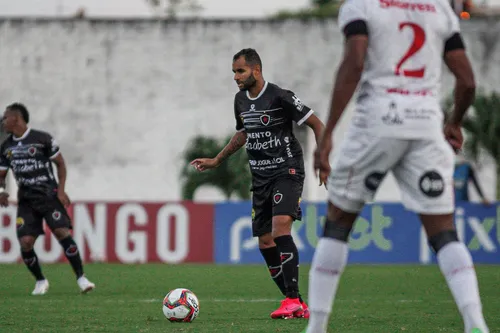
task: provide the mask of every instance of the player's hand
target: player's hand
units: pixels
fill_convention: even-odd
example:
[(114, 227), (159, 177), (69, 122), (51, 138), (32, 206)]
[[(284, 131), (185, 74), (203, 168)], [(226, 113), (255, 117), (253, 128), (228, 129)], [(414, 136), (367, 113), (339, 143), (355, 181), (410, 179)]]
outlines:
[(210, 169), (217, 168), (220, 164), (220, 162), (215, 158), (199, 158), (194, 160), (190, 163), (190, 164), (195, 167), (198, 171), (204, 171)]
[(0, 206), (3, 207), (8, 207), (9, 203), (8, 201), (9, 195), (7, 192), (3, 192), (1, 193), (0, 194)]
[(57, 193), (58, 198), (62, 204), (66, 207), (70, 205), (71, 203), (71, 202), (67, 194), (62, 190), (58, 190), (58, 195)]
[(324, 184), (326, 188), (326, 183), (331, 170), (329, 160), (329, 156), (332, 149), (332, 140), (331, 135), (323, 136), (315, 152), (314, 157), (314, 168), (316, 176), (319, 177), (320, 182), (320, 186)]
[(449, 123), (445, 125), (444, 130), (444, 134), (446, 139), (456, 153), (458, 153), (461, 149), (464, 141), (462, 132), (461, 127), (461, 125), (453, 124), (449, 124)]

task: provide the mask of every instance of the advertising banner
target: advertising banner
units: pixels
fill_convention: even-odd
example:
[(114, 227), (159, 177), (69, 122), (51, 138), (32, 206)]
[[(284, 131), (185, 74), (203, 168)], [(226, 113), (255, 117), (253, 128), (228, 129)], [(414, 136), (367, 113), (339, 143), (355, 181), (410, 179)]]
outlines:
[[(408, 211), (399, 203), (378, 203), (366, 205), (356, 223), (349, 242), (350, 248), (349, 263), (428, 263), (435, 262), (435, 258), (428, 245), (426, 235), (416, 214)], [(251, 228), (251, 202), (233, 204), (229, 203), (215, 205), (215, 259), (217, 263), (262, 263), (263, 260), (258, 249), (257, 239), (252, 237)], [(476, 263), (500, 263), (500, 205), (487, 206), (469, 203), (458, 203), (455, 215), (455, 221), (459, 236), (467, 245)], [(303, 210), (303, 221), (295, 221), (292, 234), (299, 250), (301, 263), (310, 263), (323, 228), (326, 204), (302, 202), (301, 206)]]
[[(213, 204), (196, 204), (187, 202), (161, 203), (126, 202), (114, 203), (82, 202), (72, 204), (68, 211), (73, 219), (73, 236), (80, 249), (84, 261), (91, 262), (136, 263), (159, 262), (169, 263), (198, 262), (213, 262)], [(18, 262), (20, 256), (19, 247), (16, 237), (16, 206), (0, 209), (0, 263)], [(60, 245), (45, 224), (45, 235), (39, 237), (35, 245), (35, 250), (41, 262), (58, 262), (66, 260)]]

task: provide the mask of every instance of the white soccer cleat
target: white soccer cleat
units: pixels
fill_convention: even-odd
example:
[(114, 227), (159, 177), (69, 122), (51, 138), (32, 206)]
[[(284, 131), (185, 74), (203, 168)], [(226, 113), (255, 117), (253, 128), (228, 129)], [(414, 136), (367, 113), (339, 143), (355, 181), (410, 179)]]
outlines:
[(77, 281), (79, 287), (82, 293), (87, 293), (95, 289), (95, 284), (91, 282), (84, 276), (81, 276)]
[(35, 288), (32, 293), (32, 295), (42, 295), (46, 294), (49, 288), (49, 284), (48, 280), (45, 279), (43, 280), (36, 281)]

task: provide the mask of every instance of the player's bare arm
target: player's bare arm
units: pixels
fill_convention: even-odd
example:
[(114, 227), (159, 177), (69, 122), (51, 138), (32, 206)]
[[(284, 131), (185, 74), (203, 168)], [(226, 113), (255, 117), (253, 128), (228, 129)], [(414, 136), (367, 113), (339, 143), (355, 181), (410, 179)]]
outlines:
[[(305, 124), (313, 130), (315, 137), (318, 148), (319, 146), (324, 129), (324, 125), (323, 123), (316, 115), (312, 114), (306, 121)], [(320, 186), (327, 183), (326, 182), (327, 178), (323, 177), (324, 178), (320, 178)]]
[(58, 187), (58, 197), (61, 202), (64, 206), (68, 206), (71, 202), (68, 196), (65, 191), (65, 187), (67, 174), (67, 170), (66, 166), (65, 161), (61, 153), (60, 152), (57, 156), (52, 159), (52, 160), (56, 166), (57, 170), (58, 178), (59, 182)]
[(212, 158), (198, 158), (189, 163), (194, 166), (197, 170), (202, 171), (218, 167), (221, 163), (245, 145), (247, 137), (246, 131), (240, 131), (235, 133), (229, 142), (224, 148), (216, 157)]
[(444, 60), (446, 64), (456, 79), (454, 94), (454, 110), (448, 120), (444, 130), (445, 136), (456, 152), (460, 149), (463, 143), (463, 138), (461, 130), (461, 126), (464, 115), (473, 102), (475, 97), (475, 80), (473, 70), (465, 51), (460, 36), (457, 34), (449, 40), (456, 38), (456, 48), (445, 53)]
[(362, 75), (368, 44), (368, 36), (363, 34), (348, 36), (342, 61), (337, 72), (336, 78), (332, 95), (329, 116), (321, 139), (315, 154), (314, 168), (319, 171), (320, 178), (327, 177), (330, 171), (329, 161), (329, 157), (332, 147), (332, 133), (344, 111), (347, 105), (353, 96)]
[(319, 144), (324, 129), (324, 125), (323, 123), (316, 115), (312, 114), (305, 122), (306, 125), (313, 130), (317, 144)]
[(6, 185), (6, 182), (5, 182), (8, 171), (9, 170), (0, 170), (0, 206), (3, 207), (7, 207), (8, 205), (8, 200), (9, 196), (8, 191), (7, 193), (5, 189)]

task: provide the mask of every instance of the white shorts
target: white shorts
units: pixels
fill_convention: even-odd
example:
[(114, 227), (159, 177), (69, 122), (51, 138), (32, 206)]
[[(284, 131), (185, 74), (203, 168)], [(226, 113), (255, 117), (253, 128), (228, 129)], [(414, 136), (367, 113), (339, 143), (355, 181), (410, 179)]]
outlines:
[(339, 151), (335, 156), (332, 165), (332, 169), (328, 182), (328, 200), (339, 208), (347, 212), (355, 213), (360, 212), (366, 202), (372, 200), (378, 187), (388, 172), (392, 170), (400, 189), (404, 206), (408, 209), (417, 213), (430, 214), (446, 214), (454, 212), (453, 176), (454, 168), (454, 152), (444, 137), (426, 140), (420, 139), (403, 139), (377, 136), (372, 134), (352, 131), (348, 131), (347, 135), (340, 146)]

